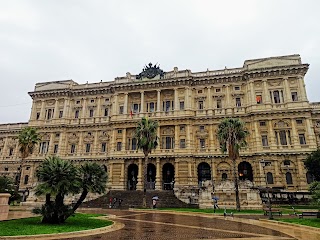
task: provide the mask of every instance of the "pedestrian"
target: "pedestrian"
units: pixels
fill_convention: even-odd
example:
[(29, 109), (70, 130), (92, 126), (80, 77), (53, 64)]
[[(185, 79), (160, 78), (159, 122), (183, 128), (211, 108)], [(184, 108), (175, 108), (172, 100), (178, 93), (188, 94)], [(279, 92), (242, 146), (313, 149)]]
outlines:
[(213, 197), (213, 201), (214, 207), (213, 205), (214, 209), (214, 214), (217, 208), (218, 209), (219, 209), (218, 202), (218, 198), (217, 197)]
[(112, 204), (113, 200), (112, 197), (110, 197), (109, 202), (109, 208), (112, 208)]
[(113, 199), (113, 206), (111, 207), (115, 208), (116, 207), (117, 199), (115, 196)]

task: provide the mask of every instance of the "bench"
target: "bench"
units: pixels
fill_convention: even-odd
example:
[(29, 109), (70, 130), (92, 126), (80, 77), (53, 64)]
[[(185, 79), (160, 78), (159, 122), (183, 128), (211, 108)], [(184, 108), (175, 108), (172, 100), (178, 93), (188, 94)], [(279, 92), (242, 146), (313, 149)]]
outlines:
[[(279, 209), (271, 209), (271, 211), (272, 215), (276, 213), (280, 216), (282, 216), (282, 211)], [(269, 214), (270, 210), (269, 208), (265, 208), (263, 209), (264, 213), (265, 216)]]
[(299, 218), (304, 218), (302, 217), (308, 216), (320, 218), (320, 212), (302, 212), (302, 214), (298, 214)]

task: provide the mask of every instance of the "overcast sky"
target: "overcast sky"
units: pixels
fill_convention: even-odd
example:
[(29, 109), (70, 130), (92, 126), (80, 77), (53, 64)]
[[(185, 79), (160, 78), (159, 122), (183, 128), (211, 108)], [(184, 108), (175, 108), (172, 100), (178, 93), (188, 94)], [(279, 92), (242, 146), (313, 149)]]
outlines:
[(208, 68), (211, 70), (236, 67), (241, 67), (246, 59), (260, 58), (281, 55), (300, 54), (304, 63), (310, 63), (310, 68), (305, 78), (309, 101), (320, 101), (319, 91), (320, 63), (319, 52), (320, 34), (320, 1), (270, 0), (242, 1), (238, 0), (202, 1), (173, 0), (149, 1), (130, 0), (126, 1), (70, 0), (47, 0), (29, 1), (0, 0), (0, 78), (1, 84), (0, 123), (23, 122), (28, 121), (31, 108), (31, 99), (26, 92), (33, 91), (35, 83), (49, 81), (72, 79), (79, 83), (109, 81), (118, 76), (123, 76), (128, 72), (138, 74), (146, 63), (157, 62), (164, 71), (169, 71), (176, 67), (193, 71), (204, 71)]

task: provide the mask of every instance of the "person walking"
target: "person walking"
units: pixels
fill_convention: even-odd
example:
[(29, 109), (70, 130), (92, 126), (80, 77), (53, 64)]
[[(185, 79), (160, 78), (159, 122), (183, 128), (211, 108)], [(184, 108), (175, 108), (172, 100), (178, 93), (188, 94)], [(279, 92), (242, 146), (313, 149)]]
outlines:
[(217, 197), (213, 197), (213, 201), (214, 207), (213, 205), (214, 209), (214, 214), (216, 211), (216, 209), (219, 209), (218, 202), (218, 198)]

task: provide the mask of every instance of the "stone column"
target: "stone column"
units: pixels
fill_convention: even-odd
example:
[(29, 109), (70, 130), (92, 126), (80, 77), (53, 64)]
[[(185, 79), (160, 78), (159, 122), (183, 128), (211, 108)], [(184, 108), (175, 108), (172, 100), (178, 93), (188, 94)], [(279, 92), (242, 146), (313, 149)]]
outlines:
[(37, 102), (35, 101), (33, 101), (31, 111), (30, 120), (36, 120), (36, 108)]
[(306, 129), (308, 142), (306, 143), (310, 146), (315, 145), (316, 141), (316, 140), (313, 128), (312, 127), (312, 123), (310, 119), (306, 118), (305, 117), (306, 125)]
[(113, 107), (113, 111), (112, 115), (118, 115), (118, 94), (115, 94), (114, 97)]
[(141, 93), (141, 104), (140, 113), (144, 113), (144, 91), (139, 92)]
[(55, 104), (53, 116), (54, 119), (58, 119), (59, 117), (59, 99), (55, 99)]
[(157, 190), (161, 190), (161, 183), (160, 168), (160, 159), (158, 156), (156, 159), (156, 178), (155, 189)]
[(275, 136), (276, 138), (272, 124), (272, 120), (269, 120), (268, 123), (268, 132), (269, 144), (271, 148), (276, 146), (276, 141)]
[(40, 118), (41, 120), (45, 120), (45, 101), (44, 100), (40, 100), (42, 101), (41, 106)]
[(288, 81), (288, 78), (286, 77), (284, 78), (282, 79), (284, 79), (284, 83), (285, 97), (285, 102), (287, 102), (287, 103), (292, 101), (291, 97), (291, 93)]
[(191, 149), (192, 145), (191, 145), (190, 130), (190, 125), (188, 124), (186, 124), (186, 147), (187, 149)]
[(125, 127), (122, 131), (122, 149), (120, 150), (125, 151), (126, 149), (126, 130)]
[(300, 100), (298, 95), (298, 100), (304, 101), (308, 101), (307, 97), (306, 90), (303, 77), (299, 77), (298, 79), (299, 89), (300, 95)]
[(258, 151), (260, 149), (261, 151), (262, 147), (261, 136), (259, 132), (258, 123), (257, 121), (254, 121), (255, 137), (256, 140), (255, 141), (256, 150)]
[(69, 117), (68, 112), (69, 105), (68, 102), (69, 104), (69, 99), (65, 98), (64, 99), (64, 105), (63, 114), (63, 118), (68, 118)]
[(82, 115), (82, 119), (86, 118), (86, 114), (87, 100), (85, 97), (83, 100)]
[(125, 93), (124, 106), (124, 112), (125, 116), (128, 116), (128, 93)]
[(175, 186), (179, 185), (180, 181), (179, 180), (179, 163), (178, 159), (175, 159), (175, 167), (174, 165), (175, 172), (175, 176), (174, 180), (175, 182)]
[(120, 183), (123, 189), (125, 189), (125, 160), (123, 160), (123, 162), (121, 164), (121, 168), (120, 179)]
[(250, 91), (250, 97), (251, 95), (250, 100), (251, 102), (247, 105), (255, 105), (256, 103), (255, 95), (254, 86), (254, 81), (252, 80), (249, 81)]
[(206, 109), (208, 110), (208, 114), (210, 114), (211, 116), (213, 107), (212, 104), (212, 97), (211, 90), (211, 86), (209, 87), (207, 87), (207, 99), (208, 97)]
[(142, 172), (143, 168), (142, 160), (143, 159), (139, 158), (138, 171), (138, 177), (137, 190), (142, 190), (143, 188), (143, 180), (144, 182), (143, 175), (143, 170)]
[(185, 109), (188, 110), (192, 107), (190, 107), (189, 98), (189, 87), (186, 87), (185, 90)]
[(97, 108), (95, 115), (95, 117), (101, 117), (101, 98), (103, 97), (98, 97)]
[[(60, 134), (58, 146), (58, 153), (56, 153), (60, 156), (64, 156), (67, 155), (68, 151), (67, 153), (68, 149), (65, 147), (69, 144), (68, 143), (65, 138), (66, 138), (65, 134), (66, 136), (65, 132), (60, 132)], [(64, 142), (64, 147), (63, 145)]]
[(229, 87), (230, 85), (227, 84), (225, 85), (226, 89), (226, 102), (225, 106), (226, 110), (227, 113), (231, 113), (231, 105), (232, 107), (231, 100), (230, 90)]
[(175, 150), (179, 149), (179, 133), (178, 128), (179, 130), (179, 125), (175, 125), (175, 132), (174, 139), (175, 137), (174, 141), (175, 145), (174, 148)]
[(98, 133), (100, 132), (96, 131), (94, 133), (94, 140), (92, 154), (94, 155), (98, 154), (99, 150), (98, 141)]
[(293, 146), (297, 146), (298, 144), (298, 134), (296, 128), (296, 121), (295, 119), (291, 119), (292, 133), (292, 138), (291, 136), (292, 144)]
[(158, 89), (157, 92), (157, 110), (155, 111), (160, 112), (161, 110), (161, 90)]
[(174, 109), (175, 113), (177, 111), (179, 111), (179, 99), (178, 97), (179, 93), (178, 88), (174, 88)]
[(271, 102), (271, 101), (267, 85), (267, 81), (265, 78), (263, 81), (262, 79), (263, 85), (263, 100), (266, 104), (270, 104)]
[(191, 159), (188, 163), (188, 185), (192, 185), (193, 184), (192, 179), (192, 164)]

